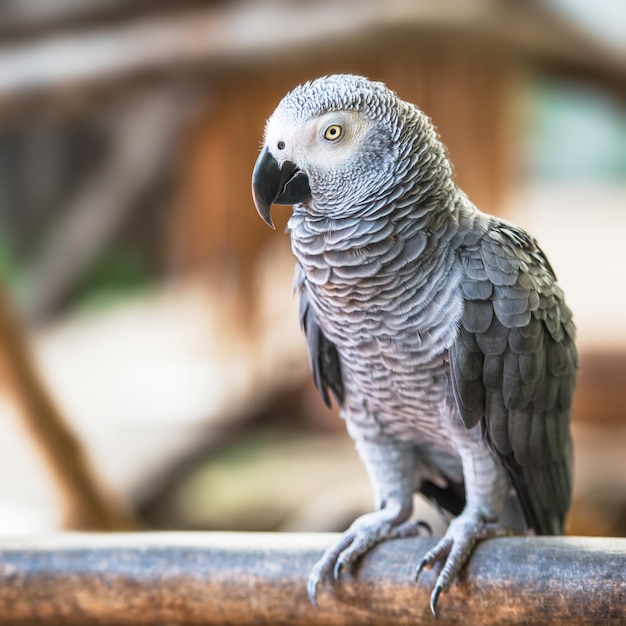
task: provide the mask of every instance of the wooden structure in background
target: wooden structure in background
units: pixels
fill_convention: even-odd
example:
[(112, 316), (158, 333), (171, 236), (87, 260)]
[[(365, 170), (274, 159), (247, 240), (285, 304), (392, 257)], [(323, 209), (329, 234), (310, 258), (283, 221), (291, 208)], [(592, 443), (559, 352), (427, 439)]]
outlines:
[[(331, 12), (327, 3), (312, 4), (308, 10), (267, 3), (265, 7), (276, 10), (260, 23), (256, 33), (268, 48), (259, 47), (259, 58), (239, 63), (212, 78), (210, 103), (203, 117), (189, 129), (187, 148), (181, 159), (182, 192), (172, 235), (174, 258), (185, 268), (216, 268), (227, 277), (226, 284), (237, 284), (247, 305), (254, 290), (255, 263), (267, 245), (288, 245), (287, 238), (276, 237), (255, 215), (250, 195), (250, 175), (262, 138), (265, 121), (283, 95), (298, 84), (321, 75), (339, 72), (359, 73), (386, 83), (404, 99), (415, 103), (433, 119), (454, 164), (457, 183), (481, 210), (502, 215), (505, 197), (516, 175), (517, 124), (515, 105), (531, 71), (538, 67), (584, 75), (611, 86), (619, 84), (607, 76), (623, 72), (623, 67), (605, 57), (603, 52), (534, 3), (500, 5), (483, 1), (471, 6), (460, 2), (403, 4), (392, 2), (374, 8), (367, 2), (358, 17), (350, 3), (337, 3)], [(280, 232), (289, 217), (289, 208), (273, 211)], [(301, 34), (302, 41), (294, 42), (294, 32)], [(244, 41), (243, 48), (254, 47), (252, 42)]]
[(0, 284), (0, 346), (1, 352), (0, 371), (10, 397), (18, 404), (26, 427), (37, 446), (51, 474), (56, 481), (63, 496), (65, 527), (72, 529), (105, 531), (138, 530), (140, 526), (134, 518), (109, 497), (95, 476), (79, 441), (72, 432), (40, 378), (26, 338), (12, 311), (9, 301)]
[(617, 54), (584, 36), (536, 2), (445, 1), (431, 0), (415, 3), (398, 0), (353, 2), (332, 0), (310, 3), (288, 3), (272, 0), (202, 3), (191, 0), (145, 0), (133, 3), (105, 0), (82, 3), (76, 0), (42, 4), (29, 0), (0, 9), (0, 76), (0, 120), (23, 120), (33, 116), (74, 115), (155, 82), (179, 88), (181, 83), (191, 84), (208, 95), (201, 119), (188, 130), (186, 152), (178, 163), (183, 184), (170, 244), (175, 266), (226, 276), (249, 305), (256, 261), (268, 244), (279, 241), (254, 214), (249, 191), (250, 174), (266, 118), (283, 94), (301, 81), (329, 72), (358, 72), (386, 82), (404, 98), (416, 103), (433, 118), (456, 166), (458, 183), (481, 209), (498, 213), (514, 168), (510, 97), (524, 72), (536, 67), (582, 77), (623, 93), (624, 65)]
[(626, 356), (622, 351), (613, 353), (595, 352), (587, 352), (582, 355), (573, 410), (573, 420), (580, 423), (585, 422), (598, 427), (607, 427), (626, 424), (625, 414), (626, 400)]
[(345, 574), (337, 586), (323, 585), (319, 591), (320, 609), (313, 609), (306, 595), (306, 581), (310, 569), (331, 539), (331, 535), (192, 533), (153, 533), (137, 535), (62, 535), (48, 538), (0, 542), (0, 625), (39, 624), (71, 626), (88, 624), (161, 625), (252, 625), (329, 626), (401, 624), (446, 626), (455, 624), (496, 625), (532, 624), (538, 626), (621, 624), (626, 620), (626, 539), (557, 538), (503, 538), (480, 543), (460, 577), (440, 599), (436, 623), (431, 614), (428, 600), (436, 574), (426, 570), (415, 584), (413, 570), (421, 555), (434, 544), (435, 539), (402, 539), (383, 543), (366, 556), (354, 574)]
[[(511, 99), (521, 72), (519, 61), (509, 54), (495, 55), (493, 50), (471, 43), (450, 48), (448, 39), (436, 37), (431, 43), (414, 42), (418, 37), (407, 35), (380, 48), (359, 44), (340, 52), (324, 53), (300, 62), (273, 63), (252, 69), (235, 71), (213, 83), (215, 94), (205, 115), (189, 132), (188, 147), (181, 164), (182, 192), (173, 236), (176, 258), (186, 267), (218, 267), (227, 273), (228, 282), (237, 281), (243, 293), (251, 293), (255, 261), (267, 245), (286, 245), (288, 239), (273, 232), (256, 216), (250, 193), (250, 176), (262, 137), (265, 121), (283, 95), (299, 83), (318, 76), (336, 72), (359, 73), (386, 83), (405, 99), (416, 103), (433, 118), (455, 165), (458, 183), (481, 208), (497, 213), (512, 176)], [(282, 230), (290, 213), (289, 207), (274, 212), (278, 232)]]

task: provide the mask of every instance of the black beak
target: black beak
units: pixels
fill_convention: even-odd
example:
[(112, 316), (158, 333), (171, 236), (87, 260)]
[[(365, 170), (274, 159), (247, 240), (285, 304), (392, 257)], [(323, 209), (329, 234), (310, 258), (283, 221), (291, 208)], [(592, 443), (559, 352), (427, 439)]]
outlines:
[(305, 200), (311, 197), (311, 193), (307, 176), (290, 161), (285, 161), (281, 168), (266, 146), (260, 154), (255, 165), (252, 177), (252, 192), (255, 205), (258, 213), (261, 217), (270, 227), (274, 228), (270, 213), (272, 204), (291, 205)]

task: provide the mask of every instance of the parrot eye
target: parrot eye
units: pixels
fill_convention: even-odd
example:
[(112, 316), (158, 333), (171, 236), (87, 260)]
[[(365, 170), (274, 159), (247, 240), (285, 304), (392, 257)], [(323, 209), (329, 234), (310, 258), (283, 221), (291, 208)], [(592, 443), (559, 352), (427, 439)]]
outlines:
[(325, 129), (324, 134), (324, 138), (330, 141), (334, 141), (338, 139), (342, 134), (342, 127), (337, 124), (331, 124)]
[(280, 141), (277, 143), (277, 147), (279, 150), (283, 150), (285, 147), (285, 143), (284, 141)]

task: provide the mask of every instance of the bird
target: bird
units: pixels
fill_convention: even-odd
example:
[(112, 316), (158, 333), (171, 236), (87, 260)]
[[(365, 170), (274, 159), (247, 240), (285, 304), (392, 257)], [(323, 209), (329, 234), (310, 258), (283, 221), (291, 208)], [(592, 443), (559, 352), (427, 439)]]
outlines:
[(429, 604), (435, 617), (441, 592), (447, 592), (479, 541), (509, 533), (516, 524), (527, 534), (562, 535), (572, 492), (572, 446), (570, 416), (578, 363), (574, 322), (553, 269), (537, 241), (519, 226), (480, 211), (455, 183), (452, 164), (431, 119), (415, 105), (405, 101), (383, 83), (352, 74), (334, 74), (301, 83), (284, 96), (266, 122), (262, 146), (252, 173), (252, 196), (258, 214), (272, 228), (271, 205), (293, 205), (287, 228), (296, 262), (294, 288), (315, 384), (329, 407), (333, 397), (367, 471), (373, 492), (375, 509), (357, 518), (313, 567), (306, 588), (315, 607), (320, 584), (339, 584), (341, 574), (380, 541), (424, 533), (425, 524), (412, 518), (415, 492), (435, 503), (450, 522), (444, 534), (415, 566), (415, 581), (425, 568), (439, 568)]

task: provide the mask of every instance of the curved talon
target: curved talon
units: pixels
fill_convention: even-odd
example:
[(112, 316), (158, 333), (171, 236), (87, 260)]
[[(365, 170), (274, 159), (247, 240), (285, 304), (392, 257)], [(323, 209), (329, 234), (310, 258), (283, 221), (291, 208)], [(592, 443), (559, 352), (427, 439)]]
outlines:
[(307, 585), (307, 593), (310, 601), (312, 605), (315, 609), (320, 609), (316, 598), (317, 594), (318, 581), (311, 578), (309, 578)]
[(342, 571), (344, 567), (344, 562), (338, 559), (335, 564), (334, 566), (333, 573), (333, 577), (335, 581), (339, 581), (340, 576)]
[(431, 525), (427, 522), (420, 519), (417, 523), (418, 526), (424, 528), (430, 537), (432, 537), (433, 533)]
[(420, 562), (416, 568), (414, 579), (416, 583), (418, 579), (424, 568), (428, 566), (430, 563), (428, 558), (424, 557)]
[(431, 611), (434, 617), (437, 618), (437, 614), (436, 609), (438, 600), (440, 595), (444, 589), (443, 585), (437, 584), (434, 589), (431, 595), (430, 600), (430, 605)]

